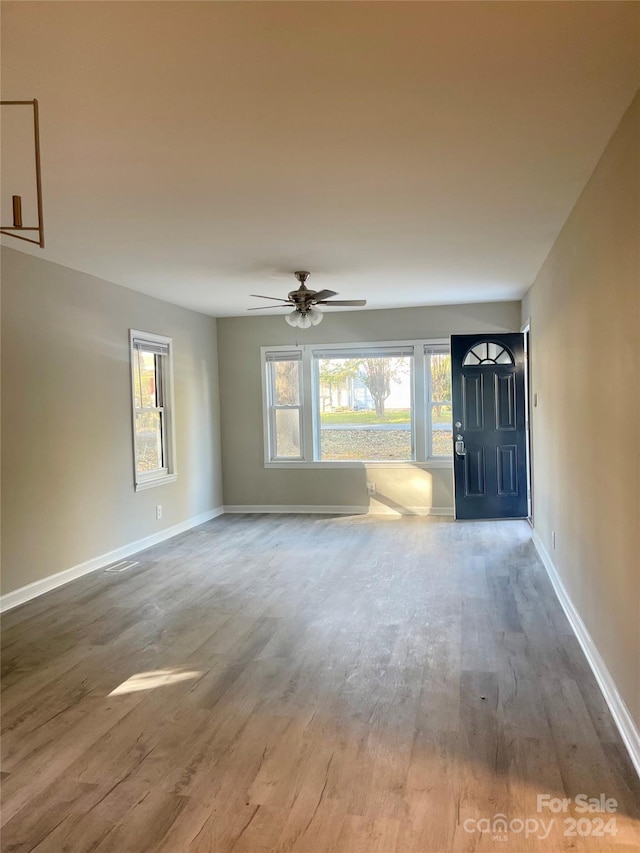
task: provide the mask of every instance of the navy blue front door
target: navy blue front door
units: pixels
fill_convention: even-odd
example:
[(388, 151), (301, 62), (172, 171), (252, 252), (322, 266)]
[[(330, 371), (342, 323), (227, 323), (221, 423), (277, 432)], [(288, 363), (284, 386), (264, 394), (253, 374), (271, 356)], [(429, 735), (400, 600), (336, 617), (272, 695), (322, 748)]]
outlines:
[(492, 335), (455, 335), (451, 337), (453, 446), (456, 519), (527, 518), (527, 475), (525, 409), (525, 362), (524, 335), (520, 333)]

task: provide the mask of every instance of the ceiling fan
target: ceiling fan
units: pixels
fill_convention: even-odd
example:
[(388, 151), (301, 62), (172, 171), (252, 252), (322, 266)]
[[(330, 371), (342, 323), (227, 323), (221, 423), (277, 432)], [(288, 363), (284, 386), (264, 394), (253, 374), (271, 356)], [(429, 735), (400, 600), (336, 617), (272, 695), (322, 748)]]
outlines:
[(332, 299), (337, 293), (331, 290), (314, 291), (307, 288), (306, 283), (310, 273), (306, 271), (298, 271), (293, 274), (299, 283), (298, 289), (289, 292), (286, 298), (279, 299), (274, 297), (250, 294), (254, 297), (279, 302), (280, 306), (261, 306), (247, 310), (262, 310), (275, 307), (293, 307), (293, 311), (285, 316), (286, 322), (293, 327), (306, 328), (319, 324), (324, 316), (317, 306), (366, 306), (366, 300), (336, 300)]

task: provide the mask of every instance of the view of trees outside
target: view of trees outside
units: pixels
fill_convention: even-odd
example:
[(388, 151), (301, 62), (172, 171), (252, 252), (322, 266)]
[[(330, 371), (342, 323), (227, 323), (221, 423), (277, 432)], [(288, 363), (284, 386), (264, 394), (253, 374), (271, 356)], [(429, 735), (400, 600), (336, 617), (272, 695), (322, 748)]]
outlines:
[[(372, 403), (378, 419), (383, 420), (385, 416), (385, 403), (394, 390), (393, 382), (400, 386), (405, 385), (401, 392), (408, 412), (410, 408), (410, 382), (411, 376), (410, 357), (373, 357), (356, 359), (319, 359), (320, 398), (323, 402), (322, 411), (348, 408), (359, 410), (370, 407), (367, 403)], [(357, 395), (358, 388), (367, 388), (370, 401), (365, 394)], [(335, 395), (339, 398), (336, 404)], [(341, 403), (341, 398), (346, 404)]]
[(139, 473), (154, 471), (162, 468), (162, 434), (160, 413), (155, 411), (144, 411), (136, 414), (136, 459), (137, 469)]
[(157, 372), (156, 354), (137, 349), (134, 353), (134, 394), (135, 400), (136, 462), (137, 472), (142, 473), (157, 470), (163, 466), (161, 413), (157, 410), (158, 405), (156, 376)]
[(276, 457), (284, 459), (288, 458), (293, 459), (299, 458), (301, 454), (299, 409), (275, 409)]
[(452, 452), (452, 423), (451, 400), (451, 362), (449, 353), (430, 353), (431, 398), (431, 422), (432, 456), (450, 456)]
[(299, 375), (300, 361), (278, 361), (273, 362), (274, 372), (274, 386), (275, 396), (274, 403), (277, 405), (299, 405)]
[(433, 402), (451, 402), (451, 368), (450, 355), (447, 353), (431, 353), (430, 357), (431, 379), (431, 397)]
[[(273, 402), (275, 410), (275, 431), (276, 445), (275, 450), (277, 458), (298, 458), (301, 452), (299, 407), (300, 403), (299, 394), (299, 378), (300, 362), (293, 360), (272, 361), (272, 385), (274, 398)], [(294, 406), (297, 408), (278, 408)]]
[[(411, 460), (413, 456), (412, 437), (412, 357), (375, 356), (368, 358), (318, 358), (318, 408), (320, 415), (320, 460), (396, 461)], [(273, 398), (276, 458), (298, 458), (301, 452), (299, 383), (301, 362), (294, 360), (271, 361), (271, 385)], [(430, 353), (431, 396), (431, 452), (433, 456), (450, 456), (452, 447), (450, 361), (449, 353)]]
[(395, 358), (368, 358), (361, 361), (360, 368), (362, 381), (369, 391), (375, 405), (376, 416), (380, 419), (384, 419), (385, 413), (385, 402), (391, 394), (392, 388), (392, 382), (402, 384), (403, 378), (410, 382), (410, 364), (409, 359)]
[(358, 367), (358, 361), (343, 359), (320, 359), (318, 363), (319, 369), (319, 393), (321, 412), (333, 412), (336, 408), (340, 410), (352, 407), (353, 401), (353, 390)]
[[(408, 460), (412, 458), (411, 361), (410, 357), (376, 357), (356, 359), (318, 359), (321, 431), (321, 460)], [(431, 452), (433, 456), (451, 456), (451, 408), (450, 354), (446, 353), (431, 353), (429, 357), (431, 381)]]
[(318, 359), (319, 394), (321, 406), (320, 425), (320, 459), (325, 460), (408, 460), (412, 458), (411, 361), (409, 357), (379, 357), (344, 359)]

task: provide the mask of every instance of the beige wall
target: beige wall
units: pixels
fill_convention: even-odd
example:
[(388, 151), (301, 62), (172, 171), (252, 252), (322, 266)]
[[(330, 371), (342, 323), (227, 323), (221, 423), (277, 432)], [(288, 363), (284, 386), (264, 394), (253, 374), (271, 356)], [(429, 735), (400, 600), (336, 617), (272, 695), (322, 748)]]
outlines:
[[(532, 391), (538, 395), (538, 405), (532, 413), (535, 526), (635, 720), (640, 726), (640, 403), (640, 98), (639, 94), (608, 147), (523, 303), (523, 318), (531, 317), (532, 355)], [(556, 549), (552, 548), (552, 531), (556, 532)]]
[[(264, 468), (260, 346), (293, 344), (297, 341), (317, 344), (447, 337), (451, 333), (519, 330), (520, 303), (500, 303), (335, 313), (328, 312), (319, 327), (304, 331), (290, 329), (282, 316), (219, 319), (218, 323), (219, 339), (224, 493), (226, 505), (282, 505), (369, 506), (366, 488), (367, 474), (364, 468), (293, 470)], [(453, 507), (452, 471), (450, 467), (426, 470), (410, 467), (405, 469), (377, 468), (368, 477), (375, 482), (380, 501), (390, 507)]]
[[(216, 320), (5, 247), (2, 251), (2, 590), (3, 594), (209, 511), (222, 503), (220, 458), (216, 332)], [(173, 337), (178, 481), (137, 493), (133, 489), (131, 402), (128, 331), (130, 327)], [(155, 521), (155, 504), (163, 505), (163, 520)]]

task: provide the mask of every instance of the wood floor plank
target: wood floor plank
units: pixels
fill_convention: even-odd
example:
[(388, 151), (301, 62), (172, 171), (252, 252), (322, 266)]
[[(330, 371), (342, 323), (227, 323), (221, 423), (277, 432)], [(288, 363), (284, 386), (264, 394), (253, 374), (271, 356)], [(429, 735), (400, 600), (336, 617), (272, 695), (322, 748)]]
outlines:
[(54, 783), (57, 778), (64, 778), (66, 769), (83, 754), (137, 704), (142, 701), (142, 696), (133, 694), (126, 697), (121, 697), (120, 701), (105, 699), (94, 699), (91, 708), (86, 709), (79, 720), (75, 720), (57, 739), (48, 741), (29, 754), (26, 759), (16, 764), (7, 780), (2, 787), (2, 823), (7, 822), (45, 788)]
[[(640, 785), (599, 689), (533, 548), (524, 522), (456, 523), (448, 519), (407, 517), (259, 515), (222, 517), (142, 553), (137, 566), (120, 575), (94, 573), (6, 614), (3, 629), (2, 850), (48, 853), (462, 853), (489, 850), (595, 853), (637, 850), (640, 845)], [(477, 830), (477, 822), (501, 813), (511, 818), (537, 818), (537, 794), (565, 797), (603, 793), (618, 800), (617, 833), (603, 838), (565, 836), (560, 818), (546, 843), (511, 832), (507, 845)]]
[(105, 785), (95, 786), (91, 795), (86, 795), (83, 801), (75, 803), (73, 809), (69, 810), (62, 821), (33, 849), (35, 853), (92, 853), (123, 820), (133, 806), (147, 796), (151, 786), (138, 780), (125, 780), (114, 786)]
[(27, 853), (32, 850), (64, 820), (68, 811), (75, 809), (82, 809), (83, 800), (90, 797), (96, 786), (79, 783), (67, 780), (57, 780), (31, 800), (2, 827), (2, 849), (14, 853)]
[(95, 848), (95, 853), (149, 853), (156, 850), (167, 834), (179, 820), (188, 803), (188, 799), (174, 795), (169, 795), (152, 790), (142, 797), (129, 810), (118, 824), (104, 838)]

